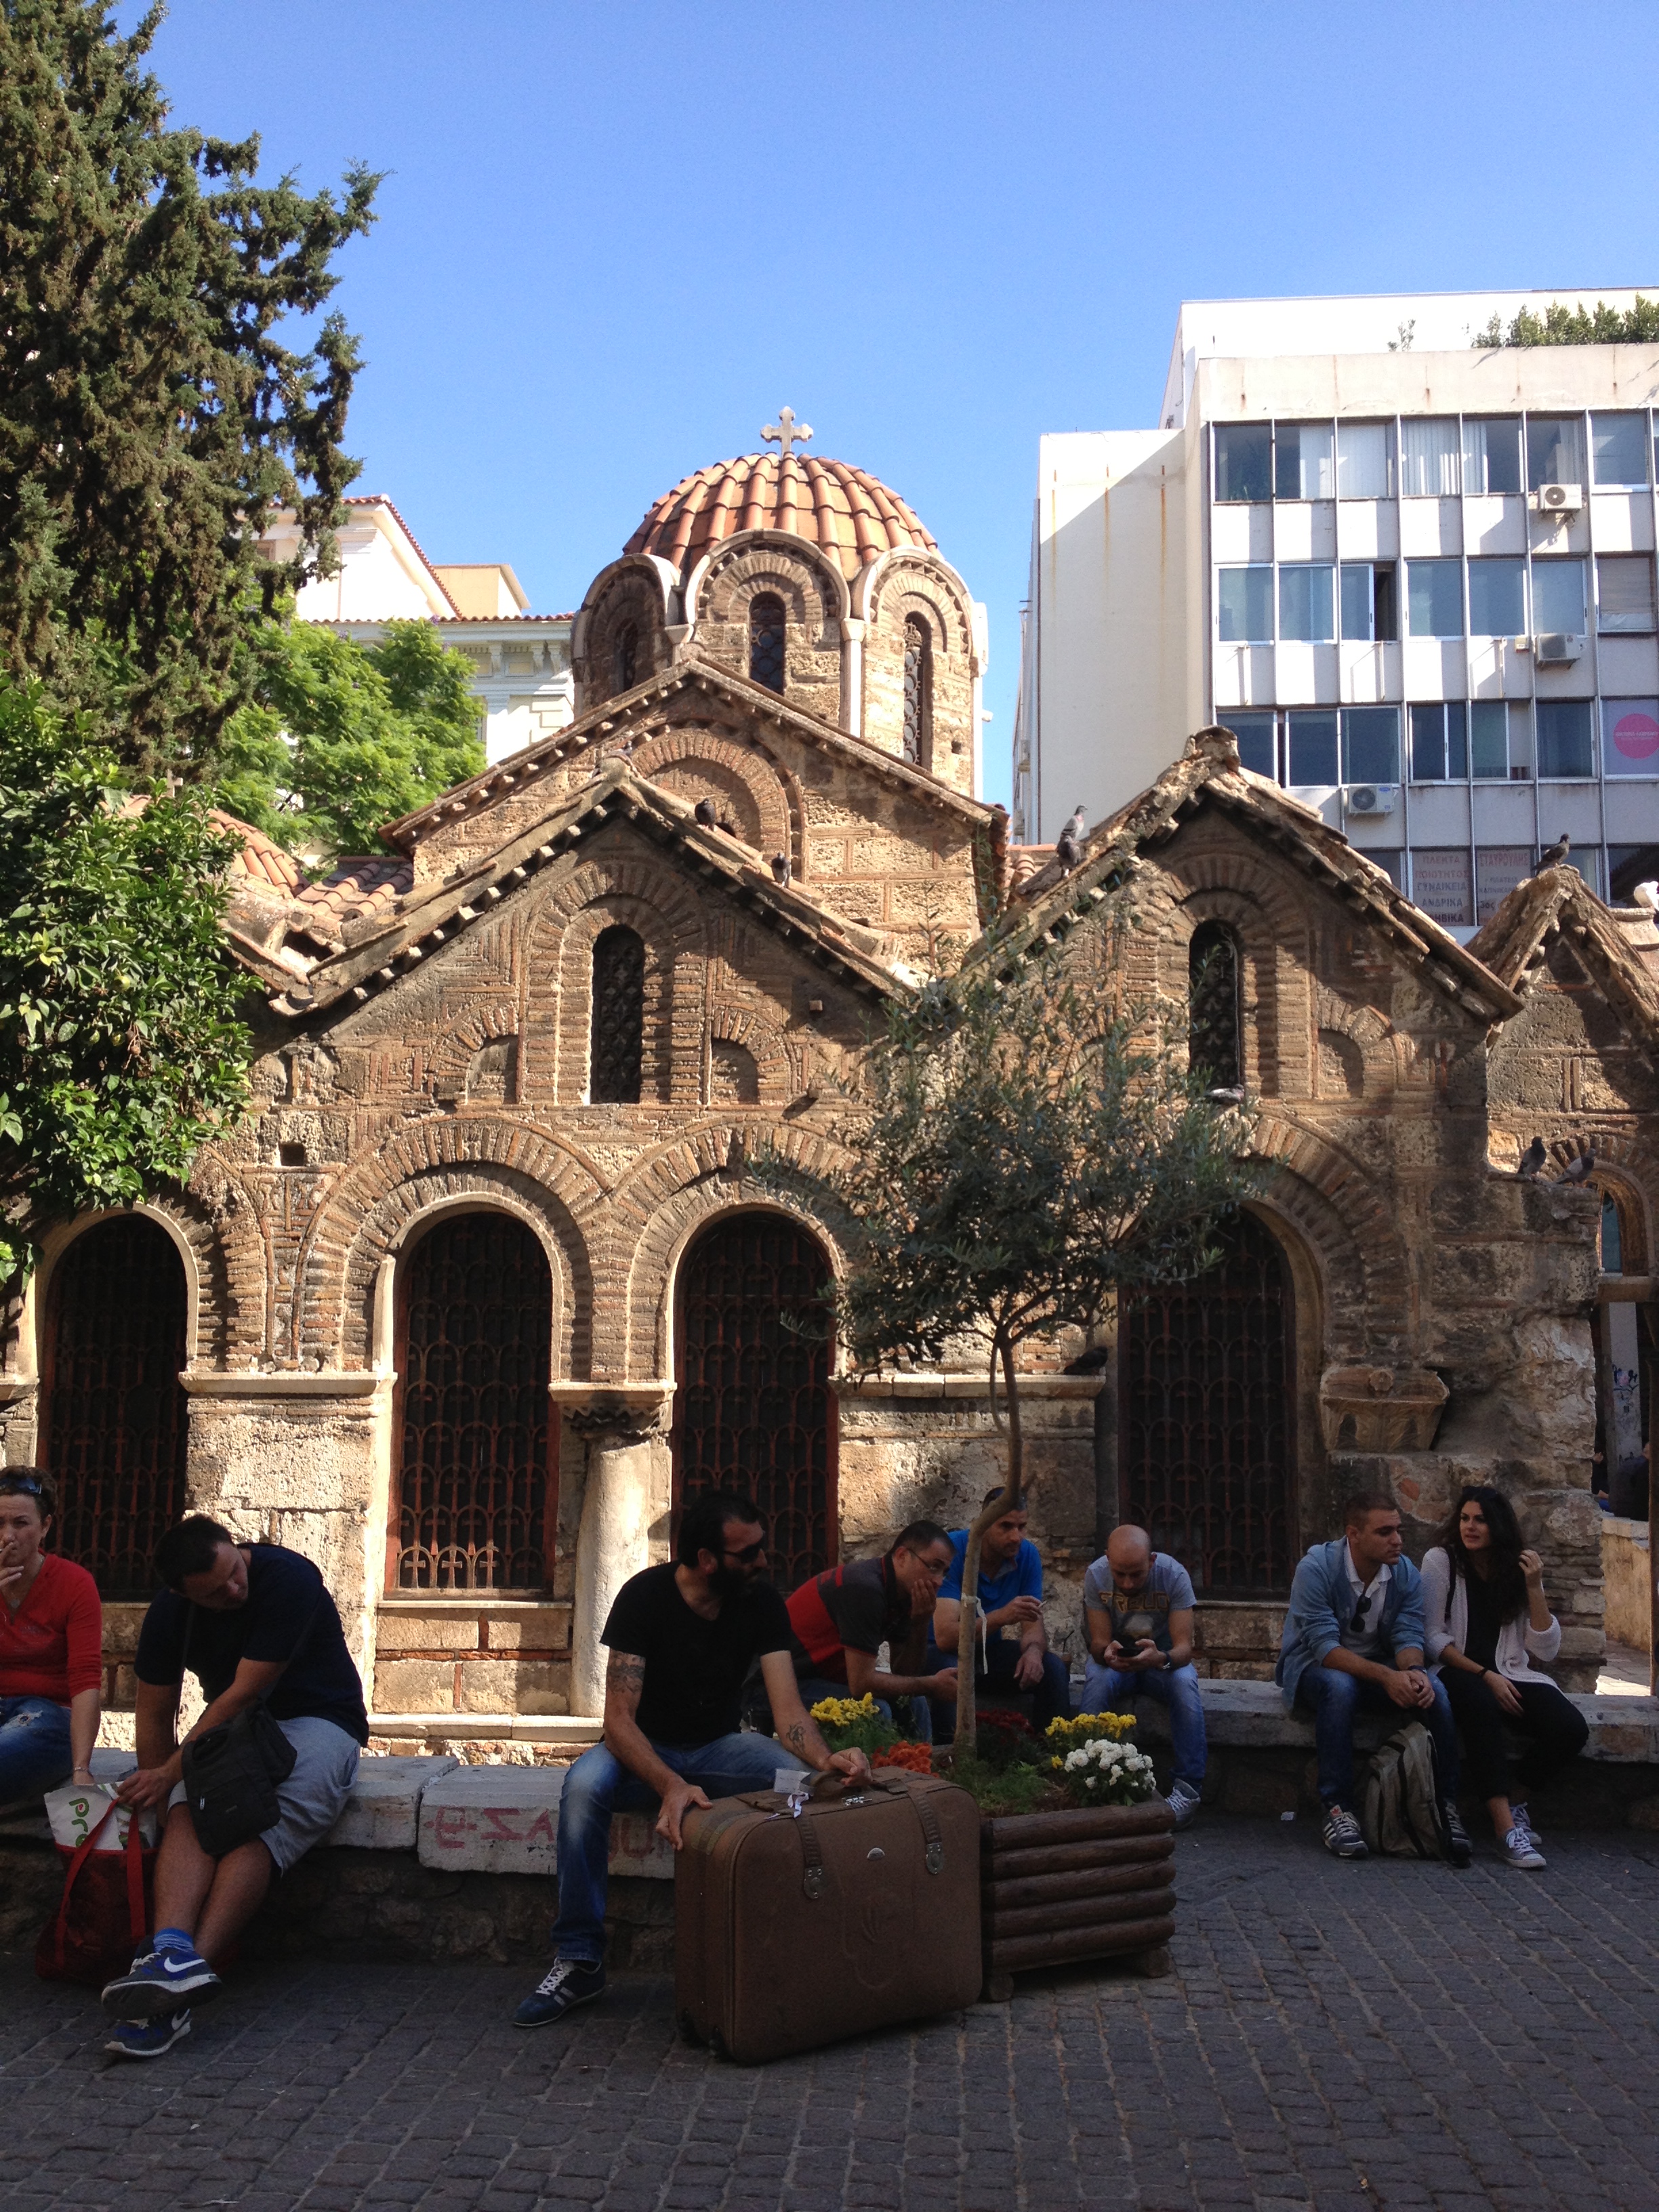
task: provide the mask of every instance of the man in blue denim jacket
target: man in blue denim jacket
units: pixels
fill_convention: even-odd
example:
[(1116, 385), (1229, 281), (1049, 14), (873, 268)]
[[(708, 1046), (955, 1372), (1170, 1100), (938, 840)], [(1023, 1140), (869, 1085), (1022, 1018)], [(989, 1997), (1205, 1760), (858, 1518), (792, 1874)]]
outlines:
[(1316, 1726), (1319, 1794), (1327, 1811), (1322, 1840), (1340, 1858), (1362, 1858), (1368, 1851), (1354, 1811), (1352, 1727), (1357, 1710), (1374, 1710), (1424, 1720), (1434, 1741), (1439, 1768), (1442, 1822), (1448, 1858), (1455, 1865), (1468, 1865), (1472, 1851), (1455, 1806), (1460, 1758), (1455, 1725), (1444, 1688), (1424, 1668), (1425, 1620), (1420, 1578), (1405, 1557), (1400, 1514), (1393, 1500), (1382, 1492), (1358, 1493), (1346, 1502), (1343, 1537), (1310, 1547), (1296, 1571), (1276, 1673), (1287, 1708), (1311, 1712)]

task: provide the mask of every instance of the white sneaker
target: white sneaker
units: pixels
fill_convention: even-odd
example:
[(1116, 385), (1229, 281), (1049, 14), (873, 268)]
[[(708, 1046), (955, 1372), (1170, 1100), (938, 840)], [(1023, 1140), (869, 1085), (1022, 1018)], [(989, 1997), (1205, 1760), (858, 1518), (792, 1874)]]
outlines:
[(1189, 1827), (1194, 1820), (1201, 1802), (1199, 1792), (1184, 1782), (1177, 1780), (1171, 1784), (1167, 1799), (1174, 1815), (1174, 1826), (1178, 1832)]
[(1502, 1849), (1505, 1863), (1510, 1867), (1523, 1870), (1543, 1869), (1547, 1862), (1528, 1831), (1517, 1822), (1502, 1838)]

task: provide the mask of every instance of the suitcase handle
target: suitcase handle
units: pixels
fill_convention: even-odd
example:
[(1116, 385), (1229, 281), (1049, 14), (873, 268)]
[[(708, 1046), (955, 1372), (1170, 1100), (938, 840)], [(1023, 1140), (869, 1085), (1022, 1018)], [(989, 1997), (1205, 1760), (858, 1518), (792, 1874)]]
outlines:
[[(926, 1869), (931, 1876), (943, 1874), (945, 1862), (944, 1840), (935, 1809), (924, 1792), (915, 1791), (902, 1780), (875, 1777), (848, 1790), (841, 1802), (845, 1805), (858, 1803), (871, 1789), (906, 1797), (917, 1813), (923, 1832)], [(821, 1850), (812, 1821), (799, 1819), (795, 1824), (800, 1835), (805, 1866), (802, 1891), (809, 1901), (816, 1901), (824, 1894), (826, 1881)]]

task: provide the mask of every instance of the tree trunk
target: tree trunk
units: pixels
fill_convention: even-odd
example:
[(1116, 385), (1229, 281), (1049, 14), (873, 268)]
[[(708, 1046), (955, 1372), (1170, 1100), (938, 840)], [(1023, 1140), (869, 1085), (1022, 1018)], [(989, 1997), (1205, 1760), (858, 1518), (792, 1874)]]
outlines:
[(963, 1561), (960, 1624), (957, 1647), (957, 1697), (954, 1747), (958, 1754), (972, 1755), (976, 1741), (976, 1702), (975, 1685), (980, 1607), (976, 1593), (982, 1535), (996, 1521), (1021, 1504), (1023, 1492), (1023, 1444), (1018, 1382), (1012, 1342), (1000, 1332), (993, 1346), (990, 1371), (994, 1413), (997, 1366), (1002, 1364), (1007, 1422), (1007, 1468), (1003, 1492), (983, 1508), (970, 1527)]

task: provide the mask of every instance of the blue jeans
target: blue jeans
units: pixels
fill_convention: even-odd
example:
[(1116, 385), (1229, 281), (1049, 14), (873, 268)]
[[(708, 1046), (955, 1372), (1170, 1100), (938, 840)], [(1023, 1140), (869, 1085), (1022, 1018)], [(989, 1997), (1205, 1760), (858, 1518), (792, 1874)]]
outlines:
[(0, 1805), (43, 1795), (71, 1777), (72, 1765), (69, 1709), (40, 1697), (0, 1698)]
[(1353, 1721), (1358, 1710), (1385, 1713), (1396, 1728), (1418, 1719), (1428, 1728), (1436, 1747), (1442, 1795), (1455, 1797), (1459, 1788), (1461, 1764), (1456, 1731), (1446, 1691), (1438, 1678), (1431, 1676), (1435, 1698), (1431, 1708), (1398, 1706), (1378, 1682), (1314, 1663), (1304, 1669), (1297, 1686), (1296, 1705), (1310, 1709), (1315, 1721), (1319, 1793), (1323, 1804), (1354, 1811)]
[[(809, 1714), (813, 1705), (829, 1698), (851, 1698), (854, 1694), (848, 1684), (834, 1682), (823, 1678), (811, 1678), (797, 1681), (797, 1689)], [(931, 1701), (919, 1695), (908, 1698), (912, 1726), (915, 1729), (918, 1740), (927, 1744), (933, 1741)], [(883, 1698), (873, 1698), (878, 1711), (890, 1725), (895, 1722), (890, 1704)]]
[[(603, 1962), (611, 1820), (614, 1811), (656, 1810), (659, 1798), (600, 1744), (588, 1749), (567, 1771), (560, 1797), (557, 1831), (558, 1910), (552, 1933), (557, 1956), (592, 1964)], [(711, 1799), (770, 1789), (778, 1766), (794, 1763), (771, 1736), (734, 1732), (696, 1748), (652, 1744), (653, 1752), (674, 1772), (702, 1789)]]
[(1190, 1662), (1171, 1671), (1120, 1670), (1098, 1664), (1091, 1659), (1086, 1665), (1084, 1711), (1090, 1712), (1131, 1712), (1136, 1696), (1144, 1690), (1168, 1705), (1175, 1779), (1199, 1791), (1206, 1767), (1206, 1730), (1196, 1668)]

